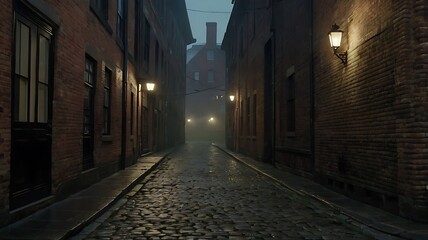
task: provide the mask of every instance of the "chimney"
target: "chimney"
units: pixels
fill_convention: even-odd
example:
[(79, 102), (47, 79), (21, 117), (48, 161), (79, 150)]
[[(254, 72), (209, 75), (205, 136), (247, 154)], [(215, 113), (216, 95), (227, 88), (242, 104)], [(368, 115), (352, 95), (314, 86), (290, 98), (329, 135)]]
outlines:
[(217, 44), (217, 23), (215, 22), (207, 22), (206, 25), (207, 29), (206, 38), (206, 46), (211, 47), (215, 47)]

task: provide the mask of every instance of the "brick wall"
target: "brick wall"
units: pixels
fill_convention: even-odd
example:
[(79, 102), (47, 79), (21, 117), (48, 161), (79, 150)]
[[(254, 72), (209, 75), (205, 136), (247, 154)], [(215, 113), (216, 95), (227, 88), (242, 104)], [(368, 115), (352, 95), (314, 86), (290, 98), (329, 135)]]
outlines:
[[(276, 64), (275, 68), (276, 110), (276, 140), (275, 144), (276, 150), (275, 160), (278, 167), (285, 167), (308, 173), (312, 172), (313, 165), (311, 161), (310, 148), (310, 102), (311, 54), (311, 39), (310, 35), (311, 15), (309, 1), (280, 1), (274, 4), (274, 12), (275, 16), (274, 20), (275, 38), (276, 47), (275, 52)], [(294, 100), (294, 107), (295, 111), (294, 116), (294, 130), (289, 128), (290, 121), (293, 115), (290, 111), (289, 106), (290, 93), (289, 78), (294, 78)]]
[(397, 177), (401, 180), (398, 185), (400, 205), (400, 214), (404, 216), (420, 220), (428, 221), (428, 133), (428, 103), (427, 67), (428, 39), (426, 38), (427, 30), (427, 17), (428, 1), (409, 0), (394, 4), (394, 12), (396, 19), (394, 26), (398, 34), (395, 37), (399, 46), (397, 53), (397, 66), (396, 87), (397, 97), (396, 102), (397, 120), (396, 124), (397, 128), (397, 150), (399, 171)]
[[(427, 3), (423, 1), (379, 1), (363, 2), (355, 1), (339, 2), (338, 1), (316, 1), (314, 22), (316, 107), (316, 168), (319, 173), (327, 178), (329, 184), (361, 199), (393, 212), (412, 218), (421, 220), (427, 216), (426, 207), (427, 198), (426, 183), (426, 146), (427, 141), (426, 108), (426, 73), (423, 69), (424, 60), (424, 28)], [(334, 23), (338, 24), (344, 32), (344, 41), (340, 51), (348, 50), (348, 63), (345, 67), (332, 53), (326, 34)]]
[(12, 41), (11, 37), (12, 29), (11, 25), (12, 13), (12, 1), (1, 0), (0, 4), (3, 8), (0, 8), (0, 225), (1, 225), (3, 217), (7, 212), (8, 208), (9, 194), (9, 190), (10, 148), (10, 141), (11, 104), (10, 106), (11, 98), (11, 60), (11, 54), (10, 50)]

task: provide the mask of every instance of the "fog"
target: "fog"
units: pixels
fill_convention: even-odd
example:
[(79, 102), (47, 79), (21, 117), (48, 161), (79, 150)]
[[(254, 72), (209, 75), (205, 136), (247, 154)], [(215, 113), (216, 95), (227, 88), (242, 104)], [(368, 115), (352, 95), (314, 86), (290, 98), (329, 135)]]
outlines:
[[(190, 24), (192, 29), (193, 36), (196, 40), (196, 43), (188, 46), (187, 80), (186, 113), (186, 141), (201, 141), (224, 142), (225, 138), (225, 89), (225, 62), (224, 53), (220, 50), (220, 45), (223, 39), (232, 8), (231, 0), (186, 0)], [(212, 43), (206, 44), (207, 40), (207, 23), (210, 23), (210, 28), (216, 30), (216, 37), (212, 36)]]

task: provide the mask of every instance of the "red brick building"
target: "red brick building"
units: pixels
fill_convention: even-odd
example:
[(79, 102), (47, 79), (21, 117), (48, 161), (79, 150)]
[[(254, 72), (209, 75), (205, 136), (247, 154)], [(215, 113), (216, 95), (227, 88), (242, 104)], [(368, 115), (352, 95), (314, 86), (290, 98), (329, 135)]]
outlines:
[(200, 45), (193, 45), (187, 52), (187, 84), (186, 107), (186, 140), (205, 140), (224, 141), (225, 126), (224, 122), (225, 114), (225, 56), (224, 52), (217, 43), (217, 23), (213, 22), (207, 22), (206, 44)]
[[(271, 162), (280, 168), (309, 177), (347, 195), (405, 217), (418, 221), (428, 221), (428, 154), (427, 76), (425, 64), (427, 60), (426, 16), (427, 2), (414, 0), (394, 1), (335, 1), (331, 0), (309, 1), (270, 1), (260, 0), (236, 1), (222, 46), (226, 52), (227, 60), (229, 93), (235, 94), (238, 101), (230, 104), (227, 111), (229, 126), (227, 134), (229, 147), (257, 158)], [(330, 46), (328, 34), (335, 23), (343, 33), (342, 43), (337, 52), (348, 54), (345, 62), (337, 58)]]
[[(115, 0), (101, 1), (93, 0), (71, 1), (31, 0), (0, 0), (0, 7), (0, 123), (0, 225), (6, 224), (82, 189), (119, 170), (133, 164), (140, 154), (146, 151), (152, 151), (176, 144), (184, 141), (184, 96), (170, 103), (167, 96), (185, 94), (185, 63), (186, 46), (193, 41), (184, 1), (131, 1)], [(156, 81), (156, 91), (150, 94), (143, 86), (150, 81)]]

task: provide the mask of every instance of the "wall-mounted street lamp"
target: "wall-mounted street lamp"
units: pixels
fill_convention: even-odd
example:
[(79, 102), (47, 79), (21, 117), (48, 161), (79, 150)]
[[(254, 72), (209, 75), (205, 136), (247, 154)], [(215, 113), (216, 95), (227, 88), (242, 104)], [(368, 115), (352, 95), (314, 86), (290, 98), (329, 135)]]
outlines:
[(234, 95), (230, 95), (229, 98), (231, 102), (233, 102), (235, 98), (235, 96)]
[(339, 26), (336, 24), (334, 24), (329, 34), (329, 36), (330, 44), (333, 49), (334, 53), (342, 62), (342, 63), (346, 65), (347, 63), (347, 51), (343, 52), (338, 52), (338, 49), (341, 45), (343, 33), (343, 31), (339, 30)]
[(154, 91), (155, 87), (155, 83), (153, 82), (147, 82), (146, 85), (147, 90), (150, 92)]

